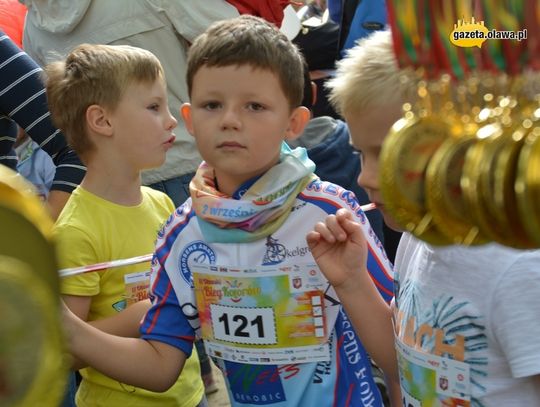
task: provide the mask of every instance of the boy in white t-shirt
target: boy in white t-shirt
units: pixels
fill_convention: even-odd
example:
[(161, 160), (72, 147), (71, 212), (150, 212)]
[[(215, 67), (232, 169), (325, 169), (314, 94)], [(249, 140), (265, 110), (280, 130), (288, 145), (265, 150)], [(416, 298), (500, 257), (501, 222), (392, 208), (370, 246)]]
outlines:
[[(403, 402), (405, 406), (450, 405), (488, 407), (540, 405), (540, 325), (538, 321), (540, 306), (540, 251), (518, 251), (494, 243), (475, 247), (454, 246), (434, 247), (405, 233), (398, 248), (395, 267), (395, 299), (394, 318)], [(332, 101), (345, 118), (351, 131), (352, 144), (361, 152), (362, 172), (358, 181), (382, 212), (386, 223), (397, 228), (396, 222), (386, 213), (379, 187), (379, 154), (384, 140), (393, 123), (401, 117), (401, 106), (404, 101), (400, 96), (399, 71), (394, 57), (390, 31), (377, 32), (359, 43), (339, 65), (336, 77), (330, 84)], [(322, 271), (333, 285), (342, 302), (353, 320), (365, 311), (356, 305), (366, 288), (358, 283), (364, 271), (355, 264), (366, 255), (359, 225), (352, 221), (351, 214), (343, 210), (318, 224), (308, 238), (312, 252)], [(357, 325), (357, 330), (362, 338), (364, 327)]]

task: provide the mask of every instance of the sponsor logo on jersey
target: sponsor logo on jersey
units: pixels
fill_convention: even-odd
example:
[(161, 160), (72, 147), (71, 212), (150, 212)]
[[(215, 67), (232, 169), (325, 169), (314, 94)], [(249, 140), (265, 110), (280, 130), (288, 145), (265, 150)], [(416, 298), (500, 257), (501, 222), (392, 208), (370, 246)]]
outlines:
[(192, 288), (194, 287), (192, 274), (189, 265), (194, 263), (199, 264), (215, 264), (216, 258), (215, 252), (205, 243), (202, 241), (195, 241), (184, 247), (180, 254), (179, 261), (179, 267), (182, 277), (190, 286)]
[(303, 257), (307, 255), (310, 251), (307, 246), (303, 247), (296, 246), (295, 248), (291, 249), (280, 243), (279, 240), (274, 238), (271, 235), (267, 237), (266, 246), (266, 251), (263, 260), (262, 265), (274, 265), (282, 263), (285, 259), (289, 258), (298, 257)]

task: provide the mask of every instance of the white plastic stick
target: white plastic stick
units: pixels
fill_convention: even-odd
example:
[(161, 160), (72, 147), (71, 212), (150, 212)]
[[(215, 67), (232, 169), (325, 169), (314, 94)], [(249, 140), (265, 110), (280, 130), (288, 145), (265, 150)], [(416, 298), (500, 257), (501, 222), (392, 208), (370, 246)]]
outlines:
[(146, 254), (148, 255), (139, 256), (131, 258), (115, 260), (107, 262), (100, 263), (84, 266), (63, 269), (59, 270), (59, 277), (65, 277), (95, 271), (118, 267), (135, 264), (146, 262), (152, 260), (152, 254)]
[[(59, 270), (59, 276), (64, 277), (96, 271), (104, 270), (106, 269), (141, 263), (149, 261), (152, 259), (153, 254), (144, 255), (130, 258), (116, 260), (105, 262), (84, 266), (63, 269)], [(368, 203), (370, 204), (362, 205), (360, 208), (365, 212), (375, 209), (376, 205), (373, 203)]]

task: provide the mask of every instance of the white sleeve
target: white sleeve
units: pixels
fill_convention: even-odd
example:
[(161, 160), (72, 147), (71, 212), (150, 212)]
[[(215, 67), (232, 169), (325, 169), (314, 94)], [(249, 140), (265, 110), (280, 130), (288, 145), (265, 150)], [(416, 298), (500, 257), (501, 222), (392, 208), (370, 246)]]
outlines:
[(213, 22), (231, 18), (238, 16), (239, 14), (236, 8), (224, 0), (206, 0), (202, 1), (186, 0), (149, 0), (149, 3), (155, 7), (162, 10), (167, 16), (179, 34), (183, 36), (190, 44), (199, 35), (205, 31)]
[(520, 254), (516, 262), (510, 266), (501, 278), (494, 293), (491, 323), (492, 328), (509, 364), (514, 377), (525, 377), (540, 374), (540, 250), (524, 252)]

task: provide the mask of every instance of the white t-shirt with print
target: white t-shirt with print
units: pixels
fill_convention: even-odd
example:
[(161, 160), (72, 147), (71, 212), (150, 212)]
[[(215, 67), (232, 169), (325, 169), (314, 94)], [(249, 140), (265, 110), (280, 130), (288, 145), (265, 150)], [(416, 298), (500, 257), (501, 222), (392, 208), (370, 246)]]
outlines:
[[(396, 324), (398, 340), (424, 353), (437, 353), (437, 345), (443, 358), (460, 359), (468, 365), (470, 370), (471, 406), (540, 406), (540, 250), (519, 251), (494, 244), (475, 247), (452, 246), (435, 248), (405, 233), (398, 249), (395, 267), (396, 289)], [(422, 327), (422, 334), (418, 335), (418, 327)]]

